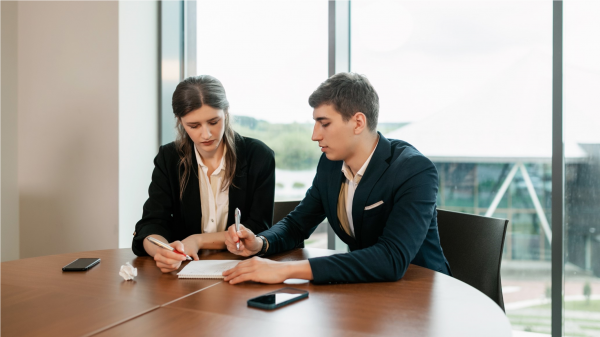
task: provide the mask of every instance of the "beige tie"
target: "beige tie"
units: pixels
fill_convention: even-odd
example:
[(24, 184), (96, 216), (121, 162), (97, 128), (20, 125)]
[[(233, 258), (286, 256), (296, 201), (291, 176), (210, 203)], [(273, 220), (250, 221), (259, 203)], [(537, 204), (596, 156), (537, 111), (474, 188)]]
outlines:
[[(337, 213), (338, 219), (340, 223), (340, 227), (350, 236), (352, 237), (352, 233), (350, 229), (346, 206), (346, 200), (348, 184), (349, 184), (347, 179), (344, 179), (341, 186), (339, 195), (338, 200)], [(357, 175), (354, 178), (355, 183), (358, 184), (363, 176)]]

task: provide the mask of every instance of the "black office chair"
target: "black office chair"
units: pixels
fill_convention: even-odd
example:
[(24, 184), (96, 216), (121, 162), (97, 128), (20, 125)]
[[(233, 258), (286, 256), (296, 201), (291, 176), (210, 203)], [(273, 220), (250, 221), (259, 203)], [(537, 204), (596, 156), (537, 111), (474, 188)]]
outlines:
[(281, 220), (291, 212), (299, 205), (300, 201), (301, 200), (296, 200), (298, 201), (277, 201), (274, 203), (274, 207), (273, 224), (275, 224)]
[(504, 310), (500, 270), (504, 242), (507, 228), (508, 220), (493, 218), (438, 209), (438, 226), (440, 239), (443, 252), (450, 265), (453, 277), (466, 283), (481, 291), (493, 300)]
[[(274, 202), (274, 206), (273, 225), (281, 220), (296, 208), (296, 206), (300, 203), (300, 199), (296, 201), (278, 201)], [(304, 241), (297, 246), (297, 248), (304, 248)]]

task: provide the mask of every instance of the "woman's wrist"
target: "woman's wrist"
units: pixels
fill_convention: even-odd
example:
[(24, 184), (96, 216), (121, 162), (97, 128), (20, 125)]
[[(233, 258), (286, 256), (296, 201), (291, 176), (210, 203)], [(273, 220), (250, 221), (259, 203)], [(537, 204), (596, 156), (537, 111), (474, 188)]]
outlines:
[(143, 241), (143, 245), (144, 249), (149, 256), (154, 257), (158, 249), (162, 249), (161, 248), (151, 243), (145, 238), (149, 237), (153, 237), (160, 241), (161, 241), (168, 244), (168, 242), (163, 236), (156, 234), (151, 234), (147, 236), (146, 236)]
[(203, 236), (202, 234), (196, 234), (192, 235), (194, 238), (194, 242), (196, 242), (198, 249), (202, 249), (204, 243)]
[(225, 236), (226, 232), (216, 232), (214, 233), (209, 233), (195, 234), (189, 237), (193, 237), (194, 241), (198, 246), (199, 249), (226, 249), (225, 242)]

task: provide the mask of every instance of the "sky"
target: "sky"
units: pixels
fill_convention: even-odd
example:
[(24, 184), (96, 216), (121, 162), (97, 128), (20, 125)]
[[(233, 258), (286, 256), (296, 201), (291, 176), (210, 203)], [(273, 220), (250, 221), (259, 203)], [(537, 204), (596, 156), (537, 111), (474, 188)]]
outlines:
[[(380, 122), (416, 122), (441, 112), (459, 102), (466, 102), (483, 87), (489, 87), (533, 54), (544, 64), (551, 60), (552, 44), (552, 1), (353, 1), (351, 11), (351, 70), (367, 76), (380, 96)], [(197, 18), (198, 36), (198, 73), (213, 75), (222, 81), (228, 94), (232, 114), (249, 116), (275, 123), (312, 122), (312, 111), (307, 102), (309, 96), (327, 76), (328, 44), (327, 1), (233, 1), (199, 1)], [(565, 115), (577, 113), (592, 117), (600, 108), (600, 100), (592, 93), (600, 91), (600, 26), (600, 1), (569, 1), (564, 4), (565, 94), (573, 103), (565, 102)], [(526, 95), (505, 98), (513, 104), (528, 104)], [(540, 81), (551, 81), (550, 67), (547, 74), (541, 73)], [(551, 101), (551, 90), (546, 94)]]

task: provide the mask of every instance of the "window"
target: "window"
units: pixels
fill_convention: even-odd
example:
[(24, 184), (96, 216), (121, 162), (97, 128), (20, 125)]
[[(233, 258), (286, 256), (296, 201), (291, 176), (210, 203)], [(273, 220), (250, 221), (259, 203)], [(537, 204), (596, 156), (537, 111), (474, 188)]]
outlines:
[[(327, 3), (322, 1), (197, 1), (196, 27), (197, 47), (197, 73), (213, 75), (222, 82), (227, 92), (233, 118), (233, 128), (242, 135), (260, 139), (274, 150), (276, 159), (276, 200), (301, 200), (311, 185), (321, 153), (317, 144), (311, 140), (313, 127), (312, 110), (308, 104), (308, 97), (327, 77)], [(327, 248), (326, 223), (318, 228), (306, 244), (315, 247)]]
[(585, 155), (580, 160), (566, 164), (565, 177), (565, 252), (564, 317), (566, 334), (573, 335), (598, 336), (600, 329), (600, 222), (598, 215), (600, 207), (600, 94), (600, 23), (597, 18), (600, 14), (600, 3), (593, 1), (569, 1), (564, 3), (564, 100), (564, 135), (566, 145), (575, 146), (581, 149)]
[[(564, 286), (564, 331), (568, 335), (597, 335), (600, 308), (600, 223), (596, 217), (600, 203), (600, 61), (600, 5), (592, 1), (570, 1), (564, 3), (549, 1), (453, 1), (449, 2), (363, 1), (349, 2), (336, 0), (335, 14), (328, 17), (333, 7), (322, 1), (211, 1), (197, 2), (195, 35), (197, 73), (208, 73), (220, 79), (228, 92), (237, 132), (263, 140), (277, 153), (277, 200), (302, 198), (313, 177), (319, 151), (310, 138), (312, 123), (307, 97), (327, 77), (328, 69), (349, 70), (367, 75), (380, 95), (379, 131), (387, 137), (406, 140), (435, 162), (440, 178), (438, 208), (510, 219), (502, 263), (503, 290), (507, 313), (515, 330), (551, 333), (551, 322), (562, 322), (563, 313), (551, 312), (551, 289)], [(551, 267), (560, 267), (560, 261), (552, 260), (552, 230), (553, 198), (563, 200), (563, 196), (553, 188), (553, 140), (562, 140), (553, 132), (552, 115), (562, 115), (552, 105), (557, 96), (564, 102), (564, 232), (564, 285), (551, 284)], [(553, 94), (552, 83), (563, 84), (553, 73), (553, 59), (564, 56), (564, 91)], [(328, 58), (328, 28), (335, 27), (335, 57)], [(564, 35), (563, 49), (552, 49), (561, 39), (553, 35), (553, 22)]]
[[(407, 140), (435, 163), (440, 179), (438, 207), (443, 209), (510, 219), (502, 265), (502, 277), (506, 310), (515, 330), (550, 332), (549, 290), (551, 265), (550, 230), (552, 134), (552, 5), (546, 2), (517, 2), (497, 1), (475, 2), (408, 2), (381, 1), (377, 2), (353, 2), (351, 12), (351, 71), (367, 75), (380, 95), (380, 121), (386, 127), (381, 130), (386, 137)], [(582, 152), (567, 152), (567, 160), (578, 160)]]

